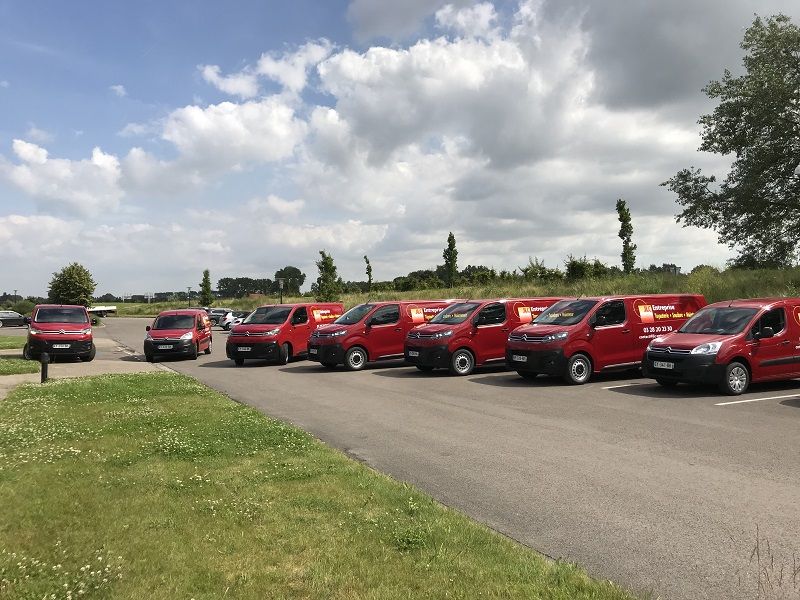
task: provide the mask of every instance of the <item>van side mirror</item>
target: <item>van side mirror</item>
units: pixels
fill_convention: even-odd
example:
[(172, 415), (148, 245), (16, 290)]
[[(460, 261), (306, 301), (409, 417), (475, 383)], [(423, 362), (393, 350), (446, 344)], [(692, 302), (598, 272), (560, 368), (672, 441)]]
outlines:
[(476, 328), (480, 325), (483, 324), (484, 321), (481, 315), (476, 315), (472, 320), (472, 324), (474, 328)]
[(145, 329), (146, 331), (150, 331), (151, 330), (151, 326), (149, 325), (147, 325)]
[(755, 332), (753, 336), (755, 340), (756, 339), (765, 339), (774, 337), (774, 331), (772, 327), (764, 327), (759, 331)]
[(99, 324), (99, 320), (95, 317), (92, 317), (91, 320), (91, 325), (97, 325)]
[(30, 325), (32, 321), (31, 317), (25, 317), (24, 320), (25, 324)]

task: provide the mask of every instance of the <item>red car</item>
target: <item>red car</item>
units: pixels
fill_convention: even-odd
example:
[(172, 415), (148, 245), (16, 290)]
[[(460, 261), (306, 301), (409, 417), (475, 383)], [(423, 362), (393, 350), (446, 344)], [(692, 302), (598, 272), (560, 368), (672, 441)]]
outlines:
[(438, 300), (434, 301), (406, 301), (376, 302), (357, 305), (331, 324), (319, 327), (312, 335), (308, 343), (309, 359), (320, 362), (324, 367), (331, 368), (343, 363), (347, 370), (355, 371), (360, 370), (369, 362), (402, 358), (404, 341), (407, 334), (411, 329), (431, 319), (451, 304), (452, 300)]
[(642, 354), (650, 341), (659, 335), (676, 330), (707, 303), (702, 295), (678, 294), (595, 297), (565, 299), (551, 306), (528, 325), (519, 328), (510, 334), (506, 346), (506, 364), (525, 378), (534, 378), (539, 374), (563, 376), (566, 382), (573, 384), (585, 384), (593, 374), (640, 367)]
[(144, 341), (144, 354), (148, 362), (153, 362), (157, 356), (176, 355), (196, 359), (200, 353), (211, 354), (212, 348), (212, 334), (211, 323), (205, 311), (194, 309), (162, 311), (146, 329), (146, 335)]
[(709, 305), (699, 311), (677, 331), (653, 339), (648, 346), (643, 363), (643, 373), (663, 386), (670, 387), (682, 382), (717, 384), (722, 392), (731, 395), (738, 395), (746, 391), (751, 382), (786, 380), (800, 377), (800, 298), (771, 298), (727, 301)]
[(342, 303), (298, 303), (294, 304), (267, 305), (257, 308), (240, 324), (233, 326), (226, 345), (226, 354), (240, 367), (246, 359), (265, 359), (282, 364), (286, 363), (293, 357), (307, 354), (307, 346), (310, 335), (319, 325), (333, 321), (342, 315), (344, 308)]
[(88, 362), (95, 358), (96, 350), (93, 340), (92, 329), (92, 322), (85, 307), (78, 305), (48, 305), (35, 305), (31, 315), (27, 340), (23, 350), (24, 358), (39, 360), (42, 353), (47, 353), (50, 357), (61, 356), (76, 357)]
[(505, 356), (505, 344), (510, 332), (521, 325), (530, 322), (532, 318), (561, 298), (517, 298), (513, 299), (503, 299), (459, 301), (437, 315), (428, 324), (410, 330), (405, 341), (404, 356), (406, 362), (413, 364), (420, 370), (429, 371), (435, 368), (448, 368), (454, 375), (468, 375), (478, 366), (503, 361)]

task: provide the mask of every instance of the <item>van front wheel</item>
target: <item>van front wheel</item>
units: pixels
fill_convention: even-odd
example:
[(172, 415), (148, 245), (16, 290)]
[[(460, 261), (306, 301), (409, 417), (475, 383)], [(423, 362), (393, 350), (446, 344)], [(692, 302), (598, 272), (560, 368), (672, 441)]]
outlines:
[(720, 383), (719, 387), (722, 392), (728, 395), (739, 395), (746, 391), (749, 385), (750, 376), (747, 368), (742, 362), (734, 361), (729, 364), (725, 371), (723, 379)]
[(452, 355), (450, 369), (451, 373), (455, 375), (463, 376), (471, 374), (474, 369), (475, 361), (474, 357), (470, 351), (464, 348), (458, 350)]
[(592, 371), (592, 365), (589, 357), (584, 354), (579, 353), (574, 355), (568, 360), (566, 372), (564, 378), (567, 383), (575, 385), (580, 385), (586, 383), (590, 378)]
[(345, 366), (347, 370), (356, 371), (363, 369), (367, 361), (367, 355), (365, 350), (361, 347), (355, 346), (347, 351), (345, 358)]

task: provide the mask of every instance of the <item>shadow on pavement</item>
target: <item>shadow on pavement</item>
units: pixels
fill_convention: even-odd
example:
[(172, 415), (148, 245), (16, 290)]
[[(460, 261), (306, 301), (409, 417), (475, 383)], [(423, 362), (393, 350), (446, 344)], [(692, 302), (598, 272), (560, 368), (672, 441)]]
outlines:
[(719, 398), (718, 402), (723, 402), (738, 399), (742, 400), (754, 397), (763, 393), (793, 391), (800, 391), (797, 381), (788, 381), (753, 384), (746, 393), (735, 397), (721, 394), (714, 385), (690, 384), (680, 384), (674, 387), (668, 388), (663, 387), (651, 380), (643, 379), (646, 384), (614, 389), (609, 391), (621, 394), (654, 398), (668, 398), (672, 399), (691, 398)]
[[(341, 364), (334, 368), (327, 368), (314, 361), (308, 361), (307, 364), (281, 369), (281, 371), (298, 374), (309, 373), (333, 373), (337, 372), (342, 373), (348, 372)], [(371, 363), (367, 364), (363, 370), (364, 372), (377, 371), (382, 371), (388, 369), (407, 366), (402, 362), (393, 360), (383, 362)]]

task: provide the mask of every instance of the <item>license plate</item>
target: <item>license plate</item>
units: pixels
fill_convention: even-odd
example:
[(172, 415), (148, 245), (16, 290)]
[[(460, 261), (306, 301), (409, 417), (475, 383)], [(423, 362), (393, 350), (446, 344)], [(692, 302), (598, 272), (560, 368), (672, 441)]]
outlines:
[(252, 348), (250, 347), (239, 346), (238, 349), (238, 351), (243, 352), (247, 352), (252, 350)]
[(70, 348), (70, 344), (54, 344), (53, 343), (52, 348), (57, 349), (66, 349)]
[(512, 360), (516, 362), (527, 362), (527, 356), (521, 355), (512, 355)]
[(653, 362), (654, 368), (665, 369), (673, 369), (674, 367), (674, 363), (670, 362), (656, 361)]
[(316, 354), (318, 353), (318, 349), (316, 348), (310, 348), (309, 351), (310, 354)]
[(174, 346), (172, 345), (158, 345), (157, 349), (158, 348), (160, 350), (164, 350), (173, 349)]
[(419, 352), (418, 351), (410, 350), (408, 352), (408, 356), (411, 357), (417, 357), (419, 356)]

